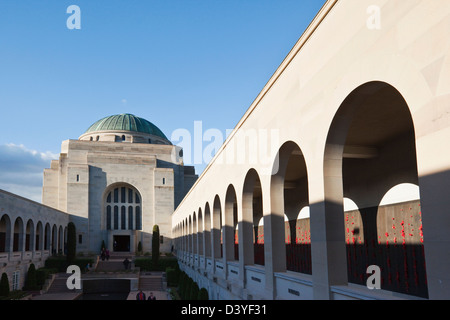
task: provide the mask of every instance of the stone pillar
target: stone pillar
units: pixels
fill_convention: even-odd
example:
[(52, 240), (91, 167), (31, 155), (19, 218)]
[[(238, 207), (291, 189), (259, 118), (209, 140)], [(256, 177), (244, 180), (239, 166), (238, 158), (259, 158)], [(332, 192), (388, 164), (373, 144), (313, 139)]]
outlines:
[(221, 229), (220, 222), (222, 210), (220, 202), (217, 197), (214, 201), (212, 208), (211, 223), (211, 248), (213, 261), (221, 256)]
[(450, 259), (449, 251), (450, 243), (450, 217), (448, 208), (450, 208), (450, 199), (449, 195), (450, 185), (450, 172), (446, 171), (419, 177), (421, 200), (421, 205), (425, 259), (427, 278), (429, 299), (450, 299), (450, 277), (449, 273)]
[(243, 200), (238, 202), (238, 216), (239, 226), (238, 230), (239, 248), (239, 275), (241, 287), (244, 287), (245, 279), (245, 265), (254, 265), (253, 244), (253, 215), (252, 202), (253, 196), (248, 197), (248, 199), (245, 195)]
[(334, 285), (347, 285), (347, 263), (346, 258), (344, 212), (343, 207), (342, 162), (342, 154), (343, 146), (337, 145), (328, 145), (323, 170), (318, 166), (312, 168), (313, 172), (309, 175), (310, 187), (310, 217), (311, 239), (312, 271), (314, 290), (314, 299), (331, 299), (330, 287)]
[(274, 273), (279, 272), (284, 272), (286, 269), (286, 254), (285, 235), (284, 212), (284, 172), (283, 175), (273, 175), (270, 188), (270, 209), (268, 206), (264, 206), (264, 247), (266, 286), (266, 293), (273, 295), (272, 298), (276, 298), (275, 285), (275, 278)]
[(224, 223), (222, 227), (223, 243), (222, 249), (223, 251), (224, 275), (226, 279), (228, 273), (227, 262), (234, 260), (234, 241), (235, 229), (233, 223), (233, 201), (225, 202), (225, 208), (223, 218)]
[[(450, 203), (450, 150), (446, 146), (450, 136), (450, 129), (437, 131), (424, 137), (419, 136), (416, 140), (417, 164), (419, 183), (424, 246), (425, 259), (429, 299), (450, 299), (450, 275), (449, 271), (450, 261), (449, 246), (450, 248), (450, 217), (449, 213)], [(417, 129), (419, 132), (434, 127), (436, 123), (423, 123), (424, 128)]]

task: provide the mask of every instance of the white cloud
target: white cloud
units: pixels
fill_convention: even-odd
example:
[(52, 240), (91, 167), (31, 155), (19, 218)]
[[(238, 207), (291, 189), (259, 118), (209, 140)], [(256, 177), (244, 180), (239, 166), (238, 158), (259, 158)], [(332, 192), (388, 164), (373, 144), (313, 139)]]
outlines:
[(59, 155), (49, 152), (41, 152), (27, 148), (23, 145), (10, 144), (0, 145), (0, 189), (40, 202), (42, 193), (43, 170), (50, 167), (51, 160), (58, 159)]
[(5, 145), (5, 146), (10, 148), (12, 149), (16, 148), (19, 152), (22, 151), (22, 152), (31, 154), (31, 155), (40, 157), (42, 160), (46, 161), (50, 161), (56, 159), (58, 159), (59, 155), (51, 152), (50, 151), (42, 152), (26, 148), (23, 144), (19, 145), (13, 144), (14, 143), (10, 143)]

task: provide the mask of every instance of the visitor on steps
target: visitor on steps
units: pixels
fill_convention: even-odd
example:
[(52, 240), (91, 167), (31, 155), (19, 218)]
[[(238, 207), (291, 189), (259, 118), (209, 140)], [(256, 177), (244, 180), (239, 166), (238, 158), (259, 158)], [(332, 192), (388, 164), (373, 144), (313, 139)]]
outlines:
[(146, 300), (146, 296), (144, 292), (141, 290), (137, 293), (136, 298), (136, 300)]
[(126, 259), (125, 257), (125, 261), (124, 259), (123, 263), (126, 271), (128, 269), (130, 262), (127, 257)]

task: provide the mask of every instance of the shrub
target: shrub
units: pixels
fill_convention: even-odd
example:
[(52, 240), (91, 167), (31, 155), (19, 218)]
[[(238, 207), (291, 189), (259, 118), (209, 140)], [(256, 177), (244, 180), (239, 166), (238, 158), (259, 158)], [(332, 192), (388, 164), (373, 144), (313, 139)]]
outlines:
[(73, 264), (74, 259), (75, 261), (76, 255), (76, 228), (74, 223), (73, 222), (69, 222), (68, 226), (67, 235), (67, 261), (69, 265)]
[(25, 281), (24, 290), (32, 291), (35, 290), (40, 290), (40, 287), (37, 282), (37, 272), (34, 264), (32, 263), (31, 263), (28, 270), (26, 279)]
[(43, 285), (44, 285), (46, 280), (49, 278), (50, 274), (53, 274), (58, 272), (58, 270), (56, 269), (42, 268), (40, 268), (36, 270), (36, 278), (37, 284), (41, 289)]
[(179, 297), (183, 300), (209, 300), (208, 291), (204, 288), (200, 289), (197, 283), (183, 271), (178, 269), (178, 291)]
[(179, 280), (180, 276), (179, 269), (178, 270), (175, 268), (171, 267), (167, 267), (166, 269), (167, 285), (171, 287), (175, 287), (179, 285)]
[(55, 269), (59, 271), (57, 272), (65, 272), (67, 268), (68, 264), (67, 259), (63, 257), (49, 257), (45, 262), (45, 267), (49, 269)]
[(179, 280), (178, 290), (180, 298), (183, 299), (184, 299), (184, 295), (186, 286), (187, 276), (185, 272), (184, 271), (180, 273)]
[(192, 281), (190, 294), (189, 299), (192, 300), (197, 300), (199, 293), (200, 290), (198, 284), (191, 279)]
[(208, 292), (206, 288), (201, 288), (198, 294), (197, 300), (209, 300), (209, 297)]
[(19, 300), (25, 297), (29, 293), (19, 290), (13, 290), (15, 291), (10, 291), (10, 293), (6, 296), (2, 296), (1, 295), (0, 300)]
[(135, 261), (135, 266), (140, 268), (141, 271), (164, 271), (169, 267), (176, 269), (178, 268), (178, 261), (176, 258), (168, 257), (160, 257), (162, 258), (158, 260), (156, 265), (154, 261), (152, 258), (148, 257), (137, 257), (139, 258), (135, 258), (134, 263)]
[(9, 283), (8, 278), (6, 273), (3, 273), (1, 277), (0, 284), (0, 296), (5, 296), (5, 297), (9, 295), (10, 293)]
[(160, 252), (160, 236), (159, 227), (158, 225), (154, 225), (153, 229), (152, 238), (152, 258), (154, 265), (158, 265), (158, 263)]
[(138, 244), (137, 251), (140, 253), (142, 253), (142, 244), (140, 240)]
[(192, 288), (194, 282), (193, 281), (188, 275), (187, 278), (186, 283), (184, 291), (182, 298), (184, 300), (190, 300), (190, 295)]
[(179, 274), (178, 291), (179, 295), (182, 300), (207, 300), (209, 299), (207, 290), (204, 288), (200, 289), (197, 283), (183, 271), (179, 270)]

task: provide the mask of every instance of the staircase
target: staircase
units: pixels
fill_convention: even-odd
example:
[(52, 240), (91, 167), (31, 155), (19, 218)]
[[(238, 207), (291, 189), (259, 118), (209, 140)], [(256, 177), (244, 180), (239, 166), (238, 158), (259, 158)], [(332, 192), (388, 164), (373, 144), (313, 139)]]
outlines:
[(163, 284), (163, 280), (161, 275), (141, 275), (139, 281), (139, 289), (143, 291), (164, 291)]
[(129, 264), (128, 271), (131, 267), (131, 262), (133, 258), (131, 254), (121, 253), (111, 253), (109, 260), (104, 259), (106, 260), (103, 261), (99, 259), (95, 270), (97, 271), (104, 272), (114, 272), (125, 271), (125, 267), (123, 263), (123, 262), (127, 257), (130, 262), (130, 266)]
[(69, 290), (66, 283), (68, 278), (71, 274), (63, 273), (58, 273), (46, 293), (48, 294), (69, 293), (80, 292), (83, 290)]
[[(90, 275), (89, 272), (83, 276), (91, 279), (102, 279), (102, 277), (106, 277), (109, 279), (116, 279), (116, 276), (122, 275), (125, 270), (123, 263), (124, 259), (128, 258), (131, 262), (133, 258), (130, 254), (118, 253), (113, 253), (108, 260), (103, 261), (100, 259), (95, 267), (95, 272)], [(150, 292), (159, 293), (164, 293), (157, 299), (164, 299), (165, 295), (165, 285), (163, 272), (141, 272), (137, 274), (139, 278), (138, 288), (148, 294)], [(67, 293), (82, 293), (83, 290), (69, 290), (66, 283), (70, 274), (64, 273), (57, 273), (48, 290), (44, 296), (55, 295)], [(108, 275), (97, 274), (96, 271), (112, 273)], [(130, 262), (130, 267), (132, 267)]]

